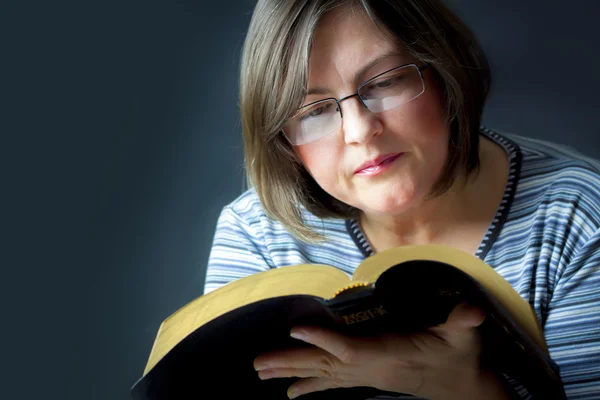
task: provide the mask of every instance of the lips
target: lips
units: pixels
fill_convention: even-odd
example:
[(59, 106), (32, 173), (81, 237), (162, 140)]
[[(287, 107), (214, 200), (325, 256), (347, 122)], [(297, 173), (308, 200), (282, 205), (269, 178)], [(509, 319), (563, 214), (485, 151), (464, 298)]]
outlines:
[(380, 156), (374, 159), (363, 164), (357, 169), (356, 168), (355, 174), (369, 174), (370, 170), (375, 169), (377, 167), (391, 163), (403, 153), (394, 153), (392, 154), (388, 154)]

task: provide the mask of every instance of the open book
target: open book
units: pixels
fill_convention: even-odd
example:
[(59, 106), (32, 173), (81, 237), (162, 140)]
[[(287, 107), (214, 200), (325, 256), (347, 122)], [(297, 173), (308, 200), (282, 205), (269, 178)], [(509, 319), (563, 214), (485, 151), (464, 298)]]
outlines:
[[(160, 400), (207, 399), (216, 396), (233, 399), (258, 396), (261, 400), (284, 400), (293, 378), (283, 378), (261, 381), (253, 367), (253, 360), (258, 355), (272, 350), (306, 345), (288, 336), (293, 326), (313, 324), (337, 330), (349, 335), (376, 335), (389, 332), (404, 334), (420, 331), (445, 322), (451, 310), (463, 300), (486, 310), (486, 318), (479, 328), (482, 336), (484, 362), (501, 376), (515, 379), (537, 398), (552, 399), (564, 398), (561, 380), (555, 364), (550, 359), (542, 330), (531, 306), (491, 267), (471, 254), (440, 245), (413, 245), (390, 249), (376, 254), (363, 261), (350, 279), (343, 271), (331, 266), (306, 264), (278, 268), (239, 279), (192, 301), (167, 318), (160, 326), (143, 375), (132, 387), (131, 394), (135, 400)], [(305, 395), (300, 399), (364, 399), (383, 393), (369, 388), (341, 388)]]

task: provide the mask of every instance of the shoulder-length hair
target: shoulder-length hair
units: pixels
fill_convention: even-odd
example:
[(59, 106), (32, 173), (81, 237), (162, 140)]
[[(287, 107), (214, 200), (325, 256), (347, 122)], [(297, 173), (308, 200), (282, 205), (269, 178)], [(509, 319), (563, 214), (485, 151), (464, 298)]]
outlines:
[(431, 195), (438, 195), (446, 191), (461, 172), (468, 174), (479, 166), (478, 138), (484, 104), (488, 93), (491, 80), (488, 61), (469, 28), (439, 0), (259, 0), (255, 8), (243, 48), (240, 75), (240, 104), (246, 171), (249, 184), (254, 187), (268, 216), (282, 223), (285, 228), (297, 238), (309, 242), (317, 242), (324, 237), (304, 223), (303, 208), (320, 218), (356, 218), (359, 210), (337, 200), (321, 189), (308, 173), (281, 132), (283, 126), (302, 104), (306, 93), (310, 49), (315, 28), (323, 14), (335, 7), (346, 4), (367, 15), (396, 40), (403, 44), (413, 57), (432, 66), (442, 93), (450, 135), (448, 157), (443, 175), (433, 188)]

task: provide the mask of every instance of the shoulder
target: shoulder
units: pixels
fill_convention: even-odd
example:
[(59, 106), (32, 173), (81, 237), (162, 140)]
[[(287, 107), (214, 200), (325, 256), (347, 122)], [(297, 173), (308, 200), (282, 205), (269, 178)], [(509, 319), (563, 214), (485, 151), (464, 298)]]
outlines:
[[(231, 214), (242, 221), (249, 226), (256, 227), (274, 234), (291, 236), (280, 222), (270, 217), (264, 208), (256, 191), (251, 187), (223, 208), (222, 214)], [(326, 236), (334, 235), (340, 232), (347, 234), (344, 220), (338, 219), (324, 219), (316, 216), (301, 207), (300, 211), (304, 224), (313, 229)]]
[(600, 160), (594, 159), (567, 145), (539, 139), (512, 134), (503, 133), (504, 136), (517, 144), (522, 156), (522, 169), (525, 172), (532, 170), (539, 174), (550, 175), (565, 175), (574, 174), (586, 179), (590, 179), (595, 184), (600, 178)]
[(252, 188), (245, 191), (232, 201), (224, 206), (221, 213), (226, 214), (234, 215), (250, 224), (254, 224), (259, 223), (262, 219), (266, 218), (266, 213), (255, 190)]
[(560, 274), (576, 255), (586, 251), (593, 242), (600, 228), (600, 163), (567, 146), (513, 134), (502, 133), (496, 141), (504, 146), (510, 157), (510, 174), (507, 189), (506, 211), (494, 247), (496, 256), (502, 255), (502, 260), (496, 260), (503, 263), (515, 256), (515, 269), (510, 272), (520, 276), (523, 271), (519, 259), (539, 260), (534, 263), (539, 266), (548, 255), (548, 270)]
[(592, 232), (600, 228), (600, 161), (585, 155), (568, 146), (547, 141), (511, 134), (502, 134), (517, 145), (520, 153), (520, 165), (517, 171), (519, 175), (516, 194), (524, 205), (531, 211), (543, 212), (547, 217), (551, 217), (557, 221), (562, 221), (587, 226)]
[(333, 265), (350, 272), (364, 257), (353, 241), (347, 229), (345, 219), (322, 219), (301, 208), (303, 223), (323, 236), (325, 241), (317, 243), (306, 243), (295, 237), (288, 231), (282, 223), (269, 217), (260, 200), (255, 190), (250, 188), (223, 208), (217, 228), (217, 236), (226, 236), (230, 242), (244, 240), (252, 243), (253, 248), (259, 249), (260, 253), (270, 260), (269, 265), (275, 267), (304, 263), (312, 263)]
[(294, 240), (291, 236), (284, 228), (281, 223), (269, 218), (255, 190), (251, 188), (242, 193), (236, 198), (223, 207), (218, 218), (216, 236), (226, 236), (231, 243), (244, 240), (250, 241), (254, 247), (265, 250), (268, 243)]

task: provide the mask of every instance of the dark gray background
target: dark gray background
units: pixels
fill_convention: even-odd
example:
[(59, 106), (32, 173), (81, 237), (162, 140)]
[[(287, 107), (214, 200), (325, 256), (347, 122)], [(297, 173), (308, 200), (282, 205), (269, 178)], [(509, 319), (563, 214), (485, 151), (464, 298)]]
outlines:
[[(4, 2), (0, 8), (0, 98), (3, 252), (3, 362), (9, 369), (0, 397), (14, 399), (129, 399), (128, 390), (142, 372), (158, 326), (170, 313), (202, 293), (205, 266), (218, 211), (241, 192), (243, 185), (241, 142), (237, 104), (237, 74), (239, 53), (254, 1), (107, 0), (103, 1)], [(600, 60), (597, 31), (600, 3), (595, 0), (564, 1), (532, 0), (451, 0), (451, 4), (476, 32), (493, 63), (495, 80), (484, 121), (490, 127), (567, 144), (597, 158), (600, 153), (598, 120)]]

